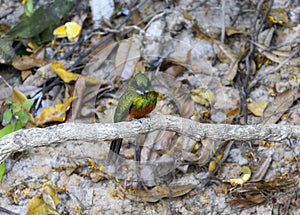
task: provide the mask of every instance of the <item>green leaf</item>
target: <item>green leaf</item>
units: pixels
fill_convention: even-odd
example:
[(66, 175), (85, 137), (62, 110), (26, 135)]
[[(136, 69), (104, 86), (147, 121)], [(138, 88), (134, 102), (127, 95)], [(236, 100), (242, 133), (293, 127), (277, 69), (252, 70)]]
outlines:
[(27, 113), (21, 110), (21, 111), (16, 112), (15, 115), (22, 123), (22, 124), (26, 124), (28, 122), (28, 118)]
[(10, 99), (6, 99), (5, 102), (7, 104), (12, 104), (12, 100)]
[(56, 0), (54, 1), (49, 3), (42, 6), (35, 11), (32, 15), (33, 16), (23, 18), (19, 23), (10, 30), (7, 34), (15, 37), (24, 38), (32, 38), (36, 36), (42, 32), (50, 26), (54, 25), (72, 9), (74, 5), (74, 0)]
[[(2, 129), (0, 131), (0, 138), (1, 138), (6, 135), (12, 133), (13, 131), (20, 130), (22, 127), (22, 123), (19, 121), (16, 122), (11, 124), (10, 124), (6, 126)], [(5, 164), (3, 161), (0, 165), (0, 185), (2, 180), (3, 175), (5, 172)]]
[(3, 174), (4, 176), (5, 170), (5, 166), (3, 161), (0, 165), (0, 183), (1, 185)]
[(25, 15), (29, 17), (33, 14), (33, 5), (32, 0), (27, 0), (24, 8)]
[(4, 126), (10, 123), (12, 119), (12, 113), (11, 109), (6, 109), (3, 114), (2, 126), (3, 124)]
[(31, 107), (33, 105), (34, 101), (35, 100), (29, 99), (28, 99), (24, 101), (22, 105), (24, 107)]
[(14, 103), (11, 104), (12, 109), (20, 109), (21, 107), (21, 105)]
[(1, 138), (6, 135), (12, 133), (13, 131), (20, 130), (22, 127), (22, 123), (20, 121), (16, 121), (18, 122), (15, 122), (6, 126), (0, 130), (0, 138)]

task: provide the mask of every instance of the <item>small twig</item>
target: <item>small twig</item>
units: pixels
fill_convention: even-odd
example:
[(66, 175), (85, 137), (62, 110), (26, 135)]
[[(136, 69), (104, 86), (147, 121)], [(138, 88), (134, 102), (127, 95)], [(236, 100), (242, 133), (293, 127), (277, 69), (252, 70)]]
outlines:
[(248, 3), (247, 1), (242, 5), (241, 5), (238, 7), (239, 9), (237, 13), (233, 19), (230, 23), (230, 26), (234, 26), (238, 19), (240, 15), (242, 15), (244, 11), (243, 8), (244, 5)]
[(224, 43), (225, 39), (226, 28), (225, 17), (226, 19), (225, 15), (226, 17), (225, 10), (225, 6), (226, 6), (225, 2), (226, 4), (225, 0), (222, 0), (222, 27), (221, 38), (221, 42)]
[(283, 47), (288, 46), (296, 45), (300, 44), (300, 41), (291, 41), (289, 42), (288, 42), (276, 45), (277, 46), (273, 46), (267, 47), (260, 52), (262, 53), (268, 51), (273, 51), (271, 50), (279, 49)]
[(2, 79), (5, 84), (11, 89), (12, 89), (12, 87), (0, 74), (0, 79)]
[(3, 212), (9, 215), (21, 215), (17, 213), (15, 213), (9, 210), (2, 207), (0, 207), (0, 212)]
[[(241, 104), (242, 108), (241, 108), (244, 114), (244, 123), (247, 124), (248, 118), (248, 113), (246, 104), (246, 100), (248, 96), (250, 90), (249, 83), (248, 84), (251, 75), (252, 67), (253, 69), (252, 61), (255, 49), (255, 45), (254, 44), (250, 42), (249, 47), (249, 51), (246, 57), (245, 56), (246, 70), (245, 76), (241, 81), (241, 91), (240, 89), (241, 95), (241, 100), (242, 98)], [(257, 26), (264, 0), (260, 0), (258, 4), (257, 4), (255, 16), (252, 22), (252, 24), (250, 32), (250, 40), (256, 42), (259, 34), (270, 11), (274, 0), (269, 1), (268, 10), (267, 9), (263, 16), (264, 17), (260, 20), (260, 24), (257, 28)]]
[(2, 19), (11, 14), (15, 11), (15, 8), (5, 14), (1, 16), (0, 15), (0, 19)]
[(69, 52), (65, 53), (65, 54), (62, 59), (64, 60), (71, 56), (74, 52), (76, 48), (82, 44), (85, 40), (84, 37), (81, 37), (77, 42), (71, 49)]
[(220, 168), (222, 164), (223, 164), (229, 155), (231, 148), (234, 142), (232, 141), (230, 141), (226, 146), (224, 151), (223, 154), (222, 158), (220, 160), (217, 164), (214, 170), (209, 174), (208, 179), (211, 176), (215, 175)]
[(255, 41), (257, 40), (258, 35), (261, 31), (263, 26), (264, 26), (265, 21), (267, 18), (272, 8), (274, 1), (275, 0), (270, 0), (266, 11), (265, 12), (261, 21), (261, 23), (258, 28), (256, 34), (257, 32), (256, 36), (256, 40)]
[(145, 29), (146, 29), (157, 19), (163, 16), (167, 13), (170, 13), (170, 11), (165, 10), (157, 14), (153, 17), (151, 19), (144, 28)]
[(289, 199), (289, 200), (286, 205), (285, 215), (288, 215), (289, 213), (289, 209), (293, 199), (296, 199), (297, 195), (297, 192), (298, 190), (296, 186), (295, 187), (292, 195)]

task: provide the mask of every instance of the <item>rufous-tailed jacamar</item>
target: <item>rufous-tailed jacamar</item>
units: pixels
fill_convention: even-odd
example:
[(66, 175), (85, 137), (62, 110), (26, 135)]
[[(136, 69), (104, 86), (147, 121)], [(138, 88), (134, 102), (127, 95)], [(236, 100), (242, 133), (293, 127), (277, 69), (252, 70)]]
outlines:
[[(133, 119), (133, 118), (138, 119), (143, 117), (150, 113), (154, 109), (156, 105), (158, 93), (154, 91), (150, 81), (145, 74), (139, 72), (128, 82), (128, 86), (126, 90), (119, 100), (119, 102), (115, 111), (114, 118), (114, 122), (129, 121)], [(108, 162), (115, 161), (120, 151), (122, 143), (122, 139), (120, 138), (112, 141), (110, 145), (110, 150), (108, 156)]]

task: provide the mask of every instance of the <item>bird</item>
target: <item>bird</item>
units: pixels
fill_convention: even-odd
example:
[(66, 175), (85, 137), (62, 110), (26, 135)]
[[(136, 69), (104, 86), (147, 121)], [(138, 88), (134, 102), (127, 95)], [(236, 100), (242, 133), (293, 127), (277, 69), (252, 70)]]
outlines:
[[(138, 119), (143, 117), (150, 113), (155, 107), (157, 102), (158, 92), (156, 92), (151, 84), (150, 80), (148, 78), (144, 73), (139, 72), (129, 80), (127, 89), (120, 98), (114, 115), (114, 123), (125, 121), (130, 121), (133, 119)], [(110, 145), (110, 149), (108, 154), (107, 161), (109, 163), (116, 160), (121, 148), (123, 139), (119, 138), (113, 140)], [(136, 159), (138, 162), (140, 159), (140, 153), (135, 153), (137, 154)]]

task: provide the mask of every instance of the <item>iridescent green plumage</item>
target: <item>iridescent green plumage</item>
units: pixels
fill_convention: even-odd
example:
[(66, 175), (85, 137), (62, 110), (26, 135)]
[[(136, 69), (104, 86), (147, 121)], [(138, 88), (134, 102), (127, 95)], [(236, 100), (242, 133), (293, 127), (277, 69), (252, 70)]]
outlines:
[[(139, 118), (143, 117), (152, 111), (155, 107), (157, 100), (157, 92), (155, 92), (153, 87), (152, 87), (151, 83), (145, 74), (141, 73), (137, 73), (129, 82), (126, 90), (120, 99), (114, 115), (114, 122), (127, 121), (131, 120), (133, 118)], [(108, 161), (115, 160), (110, 158), (112, 158), (119, 154), (122, 143), (122, 139), (116, 139), (111, 142), (110, 149), (108, 156)]]

